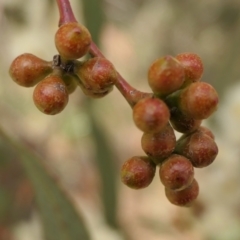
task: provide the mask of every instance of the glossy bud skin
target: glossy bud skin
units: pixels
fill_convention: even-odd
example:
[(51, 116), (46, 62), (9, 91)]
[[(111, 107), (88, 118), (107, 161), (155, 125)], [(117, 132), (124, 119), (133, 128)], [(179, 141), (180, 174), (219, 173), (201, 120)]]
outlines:
[(83, 93), (88, 97), (95, 99), (102, 98), (109, 94), (113, 89), (113, 86), (112, 88), (108, 88), (105, 92), (94, 92), (90, 90), (85, 88), (85, 86), (81, 83), (79, 83), (79, 85)]
[(159, 164), (165, 159), (169, 156), (170, 156), (174, 149), (176, 145), (176, 137), (174, 133), (173, 129), (170, 124), (167, 124), (160, 132), (154, 133), (143, 133), (143, 135), (141, 139), (141, 142), (142, 148), (147, 155), (156, 163), (154, 164)]
[(159, 132), (166, 126), (168, 122), (170, 117), (170, 113), (168, 108), (166, 104), (161, 100), (157, 98), (144, 98), (139, 101), (133, 108), (133, 119), (137, 127), (144, 132), (151, 133), (155, 132)]
[(91, 36), (87, 28), (84, 26), (76, 22), (71, 22), (63, 25), (58, 29), (55, 35), (55, 45), (59, 53), (63, 58), (68, 60), (72, 60), (80, 58), (85, 55), (88, 51), (91, 44)]
[(175, 147), (175, 152), (184, 156), (189, 159), (192, 163), (194, 167), (201, 168), (205, 167), (211, 164), (215, 159), (218, 153), (218, 148), (213, 138), (206, 134), (197, 131), (186, 136), (182, 136), (177, 142), (176, 149)]
[(165, 188), (165, 194), (168, 200), (173, 204), (177, 206), (186, 207), (190, 207), (194, 200), (198, 197), (199, 193), (199, 187), (198, 182), (194, 179), (190, 186), (184, 189), (179, 191), (175, 191), (171, 189), (167, 188)]
[(19, 85), (25, 87), (30, 87), (34, 86), (41, 80), (49, 74), (52, 70), (51, 62), (48, 62), (42, 59), (41, 59), (34, 55), (29, 53), (23, 53), (25, 54), (20, 55), (16, 58), (15, 58), (11, 64), (9, 71), (9, 73), (12, 79)]
[(106, 59), (101, 57), (94, 57), (82, 63), (79, 62), (75, 64), (74, 71), (75, 75), (77, 75), (87, 91), (90, 92), (97, 94), (101, 93), (110, 92), (111, 89), (112, 91), (113, 86), (117, 79), (117, 73), (112, 63)]
[(189, 133), (194, 131), (197, 129), (198, 129), (202, 122), (202, 120), (200, 120), (194, 119), (183, 114), (178, 108), (174, 107), (175, 108), (172, 108), (170, 112), (171, 114), (170, 121), (173, 128), (177, 131), (181, 133)]
[(182, 85), (185, 79), (185, 72), (183, 67), (176, 59), (171, 56), (168, 56), (158, 59), (154, 62), (153, 62), (148, 71), (148, 83), (155, 95), (162, 97), (167, 95), (179, 89)]
[(60, 113), (65, 107), (67, 105), (68, 101), (68, 91), (66, 85), (60, 76), (56, 75), (50, 75), (40, 82), (35, 88), (33, 94), (33, 99), (36, 106), (40, 111), (46, 114), (53, 115)]
[(204, 70), (202, 61), (200, 57), (196, 54), (192, 53), (181, 53), (176, 56), (176, 58), (181, 64), (185, 70), (185, 79), (184, 86), (185, 86), (193, 82), (199, 81), (201, 78)]
[(185, 115), (195, 119), (205, 119), (209, 117), (213, 112), (217, 110), (217, 106), (219, 101), (218, 95), (216, 91), (210, 84), (203, 82), (197, 82), (189, 85), (187, 88), (183, 89), (180, 95), (179, 104), (178, 102), (180, 110), (185, 114)]
[(121, 179), (124, 184), (131, 188), (136, 189), (140, 189), (149, 186), (153, 179), (155, 175), (156, 169), (156, 165), (147, 157), (136, 156), (127, 160), (123, 165), (121, 171)]
[(208, 135), (208, 136), (214, 140), (215, 138), (215, 137), (212, 131), (206, 127), (202, 126), (200, 126), (196, 131), (200, 133)]
[(188, 187), (192, 182), (194, 178), (194, 169), (192, 164), (188, 159), (183, 156), (177, 154), (173, 154), (165, 160), (161, 165), (159, 171), (160, 180), (165, 187), (174, 190), (182, 190)]

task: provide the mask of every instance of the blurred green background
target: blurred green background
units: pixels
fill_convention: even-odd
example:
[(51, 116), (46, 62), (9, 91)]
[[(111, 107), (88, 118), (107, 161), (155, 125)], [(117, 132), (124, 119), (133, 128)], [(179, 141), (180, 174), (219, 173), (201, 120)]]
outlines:
[[(32, 100), (32, 88), (23, 88), (15, 84), (8, 75), (9, 66), (15, 57), (27, 51), (49, 61), (57, 52), (54, 45), (54, 37), (58, 24), (58, 12), (56, 2), (52, 0), (0, 0), (0, 7), (0, 128), (25, 146), (21, 154), (0, 133), (0, 240), (44, 240), (44, 225), (39, 213), (44, 205), (48, 206), (48, 192), (41, 203), (39, 196), (47, 189), (58, 199), (65, 195), (73, 201), (77, 211), (81, 214), (93, 240), (231, 240), (240, 240), (240, 134), (238, 133), (240, 121), (240, 49), (240, 2), (236, 0), (223, 1), (219, 0), (206, 1), (172, 0), (71, 0), (71, 4), (78, 20), (89, 28), (95, 41), (106, 56), (131, 85), (142, 91), (150, 92), (147, 82), (147, 71), (150, 64), (157, 58), (168, 54), (175, 55), (182, 52), (195, 52), (202, 58), (205, 68), (202, 80), (211, 84), (219, 91), (220, 101), (218, 112), (203, 123), (214, 131), (219, 148), (219, 155), (212, 165), (203, 169), (197, 169), (196, 176), (200, 186), (200, 196), (192, 208), (179, 208), (172, 205), (167, 201), (157, 173), (153, 183), (146, 189), (137, 191), (129, 189), (120, 182), (119, 171), (122, 163), (131, 156), (144, 154), (140, 144), (141, 132), (133, 125), (131, 109), (116, 88), (103, 99), (87, 99), (79, 89), (71, 95), (68, 105), (63, 112), (55, 116), (47, 116), (37, 110)], [(22, 161), (22, 155), (32, 156), (32, 152), (37, 152), (46, 169), (31, 165), (31, 161)], [(59, 184), (64, 189), (63, 193), (55, 192)], [(61, 209), (54, 210), (52, 215), (59, 212), (66, 216)], [(55, 177), (46, 177), (49, 171)], [(61, 239), (78, 240), (78, 237)], [(59, 207), (68, 205), (64, 202)], [(74, 220), (69, 216), (69, 223)]]

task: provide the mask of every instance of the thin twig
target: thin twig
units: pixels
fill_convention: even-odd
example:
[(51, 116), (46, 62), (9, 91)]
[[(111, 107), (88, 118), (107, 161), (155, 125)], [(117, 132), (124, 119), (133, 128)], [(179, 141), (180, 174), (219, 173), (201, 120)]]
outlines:
[[(129, 104), (132, 108), (139, 100), (146, 97), (150, 97), (154, 94), (148, 93), (142, 92), (138, 90), (133, 87), (122, 77), (120, 73), (118, 73), (117, 80), (115, 83), (116, 88), (118, 89)], [(69, 22), (77, 22), (77, 21), (72, 10), (69, 0), (57, 0), (59, 11), (60, 16), (59, 25), (60, 26)], [(93, 57), (103, 57), (105, 58), (102, 52), (101, 51), (94, 42), (92, 42), (89, 50), (89, 54)]]

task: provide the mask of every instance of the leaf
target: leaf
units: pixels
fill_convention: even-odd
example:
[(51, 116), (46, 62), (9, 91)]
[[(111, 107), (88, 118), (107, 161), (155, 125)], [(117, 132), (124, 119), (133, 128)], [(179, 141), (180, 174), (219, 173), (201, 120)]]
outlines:
[(83, 0), (82, 3), (83, 7), (84, 17), (86, 24), (86, 26), (89, 30), (92, 36), (93, 41), (98, 45), (99, 43), (99, 39), (102, 29), (103, 25), (105, 21), (103, 9), (103, 1), (101, 0)]
[(112, 150), (112, 146), (107, 137), (105, 132), (101, 127), (95, 115), (93, 106), (93, 102), (88, 99), (85, 103), (85, 108), (87, 111), (92, 130), (93, 140), (95, 144), (96, 155), (95, 158), (95, 162), (98, 168), (99, 174), (101, 178), (101, 185), (103, 209), (106, 221), (110, 226), (114, 228), (118, 228), (117, 217), (117, 189), (116, 185), (118, 174), (117, 169), (115, 158), (116, 160), (116, 153)]
[[(98, 168), (101, 179), (102, 191), (102, 199), (104, 215), (107, 223), (114, 228), (118, 228), (117, 217), (117, 194), (116, 181), (118, 176), (117, 169), (114, 159), (116, 159), (115, 153), (112, 150), (111, 144), (108, 140), (105, 133), (102, 129), (95, 117), (93, 103), (90, 99), (86, 99), (86, 104), (85, 108), (87, 112), (90, 122), (93, 136), (93, 140), (95, 144), (96, 154), (95, 161)], [(103, 0), (87, 0), (89, 1), (82, 0), (84, 15), (86, 26), (89, 30), (92, 36), (94, 42), (99, 46), (102, 28), (105, 22), (104, 14), (103, 9)]]
[(56, 179), (53, 178), (48, 169), (44, 166), (43, 161), (40, 157), (26, 146), (13, 140), (0, 128), (0, 137), (11, 149), (11, 151), (15, 151), (23, 166), (33, 186), (35, 193), (38, 206), (43, 223), (45, 235), (45, 239), (50, 240), (90, 240), (90, 237), (84, 222), (80, 215), (76, 210), (71, 200), (58, 183)]

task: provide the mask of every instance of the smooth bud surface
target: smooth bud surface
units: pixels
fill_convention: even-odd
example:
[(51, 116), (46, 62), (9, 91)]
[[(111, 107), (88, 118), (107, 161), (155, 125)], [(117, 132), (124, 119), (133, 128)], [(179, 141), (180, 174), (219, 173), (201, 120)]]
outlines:
[(201, 59), (197, 54), (193, 53), (181, 53), (176, 56), (176, 59), (180, 62), (183, 67), (185, 71), (185, 79), (184, 86), (185, 86), (193, 82), (199, 81), (201, 78), (203, 73), (204, 67), (203, 69), (203, 64)]
[(36, 86), (33, 93), (33, 99), (36, 106), (40, 111), (46, 114), (53, 115), (60, 113), (63, 109), (64, 109), (68, 102), (68, 91), (66, 86), (64, 82), (60, 76), (56, 75), (51, 75), (47, 77)]
[(208, 136), (214, 140), (215, 138), (215, 137), (212, 131), (208, 128), (204, 126), (200, 126), (196, 131), (200, 133), (208, 135)]
[(176, 59), (171, 56), (168, 56), (158, 59), (154, 62), (153, 62), (148, 71), (148, 81), (149, 85), (154, 93), (155, 94), (159, 96), (165, 96), (179, 89), (183, 83), (185, 79), (185, 72), (183, 67)]
[(141, 144), (142, 148), (147, 155), (157, 164), (161, 163), (164, 159), (171, 155), (176, 145), (176, 137), (174, 133), (173, 129), (170, 124), (167, 124), (167, 126), (163, 128), (160, 132), (154, 133), (143, 133), (143, 135), (141, 139)]
[(61, 56), (62, 57), (67, 60), (72, 60), (80, 58), (85, 55), (88, 51), (91, 44), (91, 36), (87, 28), (84, 26), (76, 22), (71, 22), (63, 25), (58, 29), (55, 35), (55, 45), (58, 51)]
[(199, 187), (198, 182), (194, 179), (190, 186), (184, 189), (179, 191), (175, 191), (171, 189), (167, 188), (165, 188), (165, 194), (168, 200), (173, 204), (179, 206), (185, 207), (189, 207), (198, 196), (199, 194)]
[(11, 77), (15, 82), (21, 86), (27, 87), (31, 87), (35, 85), (50, 73), (51, 73), (52, 69), (51, 63), (39, 58), (36, 56), (32, 54), (28, 53), (25, 53), (15, 58), (10, 67), (9, 72), (9, 73)]
[(217, 110), (217, 106), (219, 101), (218, 95), (215, 89), (209, 84), (205, 82), (197, 82), (189, 85), (187, 88), (183, 89), (180, 95), (179, 103), (179, 107), (182, 112), (187, 116), (196, 119), (205, 119), (209, 117), (213, 112)]
[(131, 188), (135, 189), (139, 189), (147, 187), (152, 181), (155, 175), (156, 169), (156, 165), (147, 157), (136, 156), (127, 160), (123, 165), (121, 171), (121, 179), (124, 184)]
[(192, 164), (189, 159), (183, 156), (177, 154), (173, 154), (164, 161), (161, 165), (159, 170), (159, 174), (162, 184), (167, 188), (169, 188), (173, 190), (181, 190), (187, 188), (192, 182), (194, 178), (194, 169)]
[(166, 104), (161, 100), (157, 98), (144, 98), (139, 101), (133, 108), (133, 119), (137, 127), (144, 132), (159, 132), (166, 126), (168, 122), (170, 117), (170, 113), (168, 108)]
[(205, 167), (211, 164), (215, 159), (218, 153), (218, 148), (213, 138), (208, 135), (198, 131), (197, 131), (190, 134), (185, 137), (183, 135), (177, 142), (175, 152), (179, 154), (181, 154), (190, 159), (194, 167), (200, 168)]
[(108, 92), (112, 89), (114, 84), (116, 81), (117, 77), (117, 73), (112, 63), (106, 59), (101, 57), (94, 57), (82, 63), (77, 63), (74, 68), (74, 73), (77, 75), (87, 91), (98, 95), (99, 94), (103, 93)]

